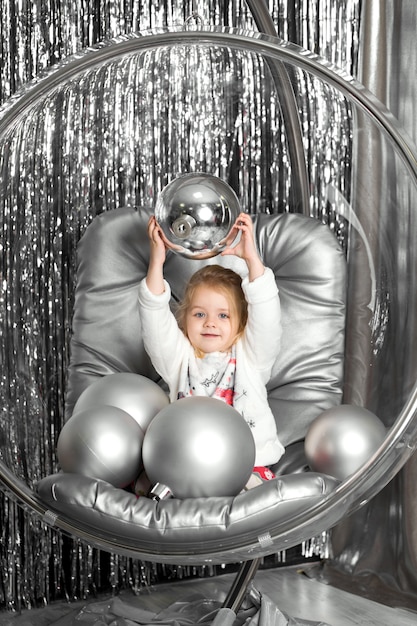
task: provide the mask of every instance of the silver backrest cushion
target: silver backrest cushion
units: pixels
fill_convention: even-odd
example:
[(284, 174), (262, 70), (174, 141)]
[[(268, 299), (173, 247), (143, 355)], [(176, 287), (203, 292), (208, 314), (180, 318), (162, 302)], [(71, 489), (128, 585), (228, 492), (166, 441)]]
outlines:
[[(346, 294), (346, 260), (337, 240), (327, 227), (312, 218), (296, 214), (260, 215), (253, 216), (257, 244), (265, 264), (274, 271), (281, 296), (283, 333), (281, 350), (268, 386), (270, 404), (277, 422), (280, 439), (284, 445), (303, 439), (310, 422), (324, 410), (340, 403), (342, 399)], [(80, 240), (77, 253), (77, 281), (72, 326), (71, 355), (67, 386), (66, 417), (70, 418), (75, 403), (83, 390), (100, 376), (118, 372), (135, 372), (159, 381), (143, 347), (137, 301), (138, 284), (146, 274), (149, 255), (147, 226), (150, 210), (126, 207), (103, 213), (94, 219)], [(242, 273), (245, 265), (233, 257), (215, 257), (207, 261), (190, 260), (169, 252), (165, 267), (165, 274), (173, 292), (173, 308), (182, 295), (187, 280), (200, 266), (208, 262), (226, 265)]]

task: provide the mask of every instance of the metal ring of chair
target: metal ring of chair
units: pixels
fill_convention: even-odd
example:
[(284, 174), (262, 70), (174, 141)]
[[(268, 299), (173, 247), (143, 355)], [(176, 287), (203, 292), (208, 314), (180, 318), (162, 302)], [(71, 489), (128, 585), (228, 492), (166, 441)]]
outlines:
[[(75, 79), (85, 71), (109, 61), (146, 50), (153, 50), (177, 44), (226, 46), (264, 56), (271, 61), (279, 61), (302, 69), (339, 90), (353, 106), (357, 115), (363, 116), (388, 142), (411, 185), (414, 194), (417, 184), (417, 166), (415, 150), (397, 123), (379, 102), (358, 83), (316, 56), (268, 36), (258, 34), (250, 36), (233, 30), (211, 31), (181, 31), (151, 32), (110, 43), (76, 55), (53, 68), (42, 77), (29, 85), (8, 102), (0, 114), (0, 142), (4, 141), (8, 131), (21, 121), (31, 108), (69, 80)], [(414, 386), (408, 392), (382, 446), (368, 463), (312, 508), (288, 519), (278, 520), (275, 528), (267, 528), (271, 541), (261, 549), (271, 552), (294, 545), (323, 529), (331, 527), (370, 499), (388, 483), (413, 453), (417, 439), (417, 390)], [(46, 522), (54, 525), (62, 530), (108, 550), (144, 556), (139, 545), (137, 550), (121, 544), (113, 536), (101, 536), (100, 532), (53, 513), (32, 489), (16, 476), (1, 461), (0, 476), (6, 495), (16, 500), (27, 509), (43, 517)], [(199, 553), (167, 556), (167, 561), (188, 560), (198, 562), (208, 558), (204, 544)], [(220, 555), (223, 560), (229, 558), (236, 560), (241, 540), (237, 537), (235, 546)], [(415, 268), (411, 268), (411, 292), (416, 284)]]

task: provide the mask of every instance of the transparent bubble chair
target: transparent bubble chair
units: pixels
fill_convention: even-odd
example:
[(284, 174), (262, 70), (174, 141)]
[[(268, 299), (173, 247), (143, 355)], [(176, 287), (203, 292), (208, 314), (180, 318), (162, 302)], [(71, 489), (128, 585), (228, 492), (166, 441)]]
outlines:
[[(416, 444), (416, 233), (417, 167), (414, 148), (390, 114), (361, 85), (316, 56), (270, 36), (226, 30), (191, 30), (155, 31), (106, 43), (63, 61), (10, 100), (0, 114), (0, 138), (2, 237), (1, 355), (2, 443), (0, 477), (5, 493), (48, 524), (105, 550), (156, 562), (193, 564), (249, 562), (295, 545), (337, 524), (383, 489), (409, 458)], [(81, 391), (97, 377), (117, 372), (135, 372), (158, 380), (143, 351), (136, 306), (136, 287), (146, 271), (148, 252), (146, 224), (160, 190), (178, 174), (202, 170), (221, 177), (235, 190), (243, 210), (253, 215), (258, 245), (266, 263), (274, 270), (282, 298), (284, 335), (282, 352), (269, 387), (270, 401), (286, 451), (276, 479), (235, 497), (153, 501), (92, 478), (59, 472), (55, 449), (58, 437)], [(382, 420), (387, 430), (383, 442), (358, 470), (343, 480), (307, 470), (301, 448), (310, 423), (326, 409), (343, 403), (367, 408)], [(166, 274), (178, 299), (187, 278), (202, 262), (170, 255)], [(293, 105), (299, 127), (289, 127), (287, 112)]]

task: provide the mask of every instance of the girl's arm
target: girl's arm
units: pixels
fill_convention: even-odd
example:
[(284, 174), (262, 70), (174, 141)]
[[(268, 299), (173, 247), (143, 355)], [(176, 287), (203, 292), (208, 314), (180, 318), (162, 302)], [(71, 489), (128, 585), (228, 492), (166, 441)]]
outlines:
[(262, 370), (265, 377), (265, 382), (269, 379), (272, 369), (280, 350), (282, 330), (281, 321), (281, 310), (279, 294), (274, 275), (270, 268), (265, 268), (264, 274), (256, 280), (251, 282), (246, 278), (241, 282), (248, 304), (248, 320), (243, 339), (252, 357), (254, 365), (257, 369)]
[(161, 229), (154, 216), (151, 216), (148, 223), (148, 234), (150, 245), (150, 258), (146, 278), (139, 284), (139, 306), (141, 321), (141, 330), (145, 348), (155, 368), (168, 385), (170, 389), (170, 395), (175, 392), (178, 385), (178, 379), (181, 363), (188, 344), (177, 323), (169, 305), (171, 294), (169, 284), (164, 281), (163, 272), (167, 248), (164, 242)]
[(141, 333), (145, 348), (156, 370), (169, 386), (171, 398), (175, 395), (175, 400), (178, 388), (181, 364), (187, 352), (189, 344), (179, 327), (169, 305), (171, 294), (169, 283), (165, 283), (163, 294), (155, 295), (148, 289), (146, 277), (139, 283), (138, 298), (141, 327)]
[[(279, 352), (282, 332), (281, 323), (281, 312), (279, 295), (273, 272), (265, 267), (259, 255), (255, 242), (252, 216), (242, 212), (238, 217), (232, 229), (228, 239), (228, 246), (221, 254), (226, 255), (235, 255), (245, 260), (248, 270), (248, 276), (243, 280), (242, 285), (248, 305), (248, 322), (245, 330), (244, 337), (247, 349), (252, 356), (254, 366), (262, 372), (262, 377), (267, 381), (270, 375), (271, 369)], [(233, 248), (233, 242), (240, 231), (241, 235), (239, 242)]]

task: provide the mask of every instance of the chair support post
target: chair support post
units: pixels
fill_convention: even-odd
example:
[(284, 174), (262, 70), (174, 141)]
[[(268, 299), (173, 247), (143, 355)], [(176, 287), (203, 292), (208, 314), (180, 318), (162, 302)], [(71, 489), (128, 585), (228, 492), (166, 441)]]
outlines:
[(223, 604), (223, 608), (229, 608), (237, 613), (240, 608), (246, 594), (249, 585), (255, 576), (262, 560), (260, 557), (250, 561), (246, 561), (241, 564), (234, 581)]
[(250, 561), (246, 561), (242, 563), (233, 582), (228, 594), (214, 620), (211, 626), (233, 626), (238, 612), (241, 606), (247, 592), (248, 586), (255, 576), (262, 559), (260, 557)]

